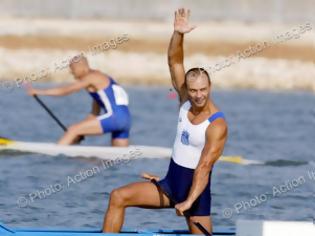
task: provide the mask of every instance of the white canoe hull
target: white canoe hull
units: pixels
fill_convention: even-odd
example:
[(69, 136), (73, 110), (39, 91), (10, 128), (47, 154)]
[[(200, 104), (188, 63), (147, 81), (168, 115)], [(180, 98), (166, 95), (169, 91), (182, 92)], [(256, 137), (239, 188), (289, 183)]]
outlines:
[(150, 146), (137, 146), (137, 145), (126, 147), (108, 147), (94, 146), (72, 145), (71, 146), (65, 145), (60, 145), (52, 143), (28, 142), (24, 142), (14, 141), (10, 140), (5, 143), (0, 144), (0, 150), (9, 150), (23, 152), (27, 152), (36, 153), (54, 156), (61, 155), (72, 157), (96, 158), (109, 160), (112, 159), (147, 158), (170, 158), (172, 151), (170, 148)]

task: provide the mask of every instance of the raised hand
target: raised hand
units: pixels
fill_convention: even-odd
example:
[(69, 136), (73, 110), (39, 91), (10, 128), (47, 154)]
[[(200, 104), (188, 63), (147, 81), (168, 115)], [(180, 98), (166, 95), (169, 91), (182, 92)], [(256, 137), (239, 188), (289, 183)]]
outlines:
[(187, 10), (183, 8), (179, 8), (175, 13), (174, 28), (175, 31), (183, 34), (188, 33), (193, 30), (197, 26), (193, 26), (189, 25), (190, 10)]

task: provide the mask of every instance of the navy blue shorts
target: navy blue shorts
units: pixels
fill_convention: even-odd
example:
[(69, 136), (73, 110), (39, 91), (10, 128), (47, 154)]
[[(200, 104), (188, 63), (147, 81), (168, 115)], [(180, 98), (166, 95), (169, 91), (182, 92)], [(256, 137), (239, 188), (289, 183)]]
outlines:
[[(174, 199), (177, 203), (181, 203), (187, 199), (193, 181), (194, 169), (192, 169), (180, 166), (171, 159), (168, 171), (166, 177), (162, 180), (158, 182), (159, 185), (166, 194), (167, 195)], [(193, 204), (189, 211), (191, 216), (211, 216), (211, 193), (210, 189), (211, 183), (211, 176), (212, 170), (209, 176), (209, 180), (207, 185), (205, 189), (202, 193)], [(171, 204), (171, 207), (174, 207), (174, 204)]]

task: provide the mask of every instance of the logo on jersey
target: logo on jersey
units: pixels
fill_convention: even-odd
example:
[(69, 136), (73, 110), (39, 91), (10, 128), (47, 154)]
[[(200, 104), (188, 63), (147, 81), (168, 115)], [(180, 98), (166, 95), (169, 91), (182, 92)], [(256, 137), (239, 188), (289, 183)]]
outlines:
[(182, 118), (180, 116), (179, 118), (179, 122), (182, 122)]
[(182, 144), (187, 145), (189, 145), (189, 133), (185, 130), (184, 130), (181, 135), (181, 140)]

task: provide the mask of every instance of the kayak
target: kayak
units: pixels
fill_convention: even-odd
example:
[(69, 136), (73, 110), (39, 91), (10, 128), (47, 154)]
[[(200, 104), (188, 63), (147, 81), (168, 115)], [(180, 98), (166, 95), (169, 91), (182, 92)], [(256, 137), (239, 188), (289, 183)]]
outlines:
[(153, 146), (149, 146), (133, 145), (126, 147), (113, 147), (109, 146), (104, 147), (100, 146), (74, 145), (59, 145), (54, 143), (34, 142), (28, 142), (16, 141), (11, 139), (0, 137), (0, 151), (13, 151), (33, 153), (37, 153), (46, 155), (51, 156), (64, 155), (70, 157), (97, 158), (105, 160), (123, 159), (138, 158), (170, 158), (172, 151), (170, 148)]
[[(53, 143), (36, 142), (32, 142), (16, 141), (8, 138), (0, 137), (0, 152), (8, 151), (21, 152), (34, 153), (43, 154), (49, 156), (53, 156), (64, 155), (69, 157), (92, 158), (96, 158), (106, 160), (114, 160), (119, 159), (123, 160), (140, 158), (144, 158), (148, 159), (153, 158), (170, 158), (172, 153), (172, 149), (165, 147), (153, 146), (133, 145), (126, 147), (90, 146), (84, 145), (60, 145)], [(245, 159), (241, 156), (235, 155), (230, 156), (221, 156), (219, 161), (232, 163), (237, 164), (245, 165), (254, 164), (261, 164), (262, 162), (254, 160)]]
[[(17, 236), (72, 236), (84, 236), (113, 235), (129, 236), (133, 235), (138, 236), (146, 236), (171, 235), (169, 234), (180, 236), (191, 235), (188, 230), (127, 230), (129, 229), (123, 230), (119, 233), (102, 233), (101, 230), (91, 230), (69, 229), (25, 229), (11, 228), (13, 229), (7, 227), (0, 223), (0, 236), (8, 236), (12, 235)], [(217, 235), (235, 235), (235, 227), (215, 227), (212, 235), (216, 236)]]

